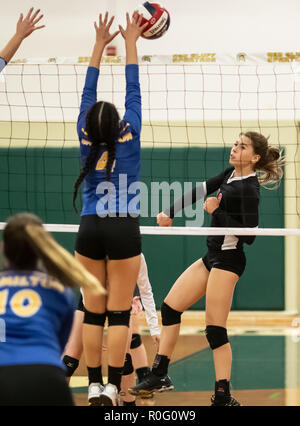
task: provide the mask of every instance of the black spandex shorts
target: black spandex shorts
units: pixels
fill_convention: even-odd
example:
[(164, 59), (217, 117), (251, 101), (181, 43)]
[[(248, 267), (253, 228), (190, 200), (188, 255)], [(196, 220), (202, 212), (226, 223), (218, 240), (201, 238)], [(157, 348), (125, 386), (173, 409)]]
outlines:
[(71, 392), (66, 380), (66, 374), (63, 369), (53, 365), (32, 364), (30, 365), (18, 365), (0, 366), (0, 406), (73, 406), (74, 404)]
[(246, 258), (244, 252), (240, 250), (232, 250), (216, 251), (208, 250), (207, 254), (202, 258), (202, 260), (207, 270), (209, 271), (213, 268), (221, 269), (232, 272), (236, 274), (240, 277), (243, 273), (245, 269), (246, 265)]
[(133, 257), (141, 254), (141, 238), (139, 226), (139, 218), (134, 218), (129, 216), (125, 217), (106, 217), (102, 218), (97, 215), (85, 215), (81, 217), (79, 230), (76, 242), (76, 251), (80, 254), (86, 257), (97, 260), (105, 259), (106, 255), (110, 260), (119, 260)]

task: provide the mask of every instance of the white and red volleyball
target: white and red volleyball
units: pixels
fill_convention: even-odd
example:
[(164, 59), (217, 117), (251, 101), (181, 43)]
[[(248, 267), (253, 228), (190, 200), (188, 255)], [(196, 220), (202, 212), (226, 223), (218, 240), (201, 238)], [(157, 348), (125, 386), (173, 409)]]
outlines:
[(138, 13), (143, 15), (142, 24), (148, 23), (142, 35), (143, 38), (150, 39), (157, 39), (161, 37), (168, 30), (170, 23), (170, 15), (168, 11), (161, 5), (157, 3), (145, 2), (138, 8)]

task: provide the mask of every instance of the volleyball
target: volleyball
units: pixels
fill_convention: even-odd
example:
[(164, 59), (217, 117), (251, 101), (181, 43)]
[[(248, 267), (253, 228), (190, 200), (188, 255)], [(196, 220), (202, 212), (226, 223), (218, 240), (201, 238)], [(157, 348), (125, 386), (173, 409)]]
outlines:
[(148, 22), (148, 24), (143, 32), (142, 37), (148, 39), (157, 39), (161, 37), (168, 30), (170, 23), (170, 16), (168, 11), (161, 5), (157, 3), (144, 2), (138, 9), (138, 13), (143, 15), (142, 25)]

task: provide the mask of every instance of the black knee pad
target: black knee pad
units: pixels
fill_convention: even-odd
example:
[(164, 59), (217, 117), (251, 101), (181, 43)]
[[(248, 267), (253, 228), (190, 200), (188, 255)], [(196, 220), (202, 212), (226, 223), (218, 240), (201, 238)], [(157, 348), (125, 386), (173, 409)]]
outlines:
[(173, 325), (182, 323), (181, 322), (181, 318), (182, 312), (179, 312), (173, 309), (164, 302), (163, 303), (161, 307), (161, 310), (162, 324), (165, 326)]
[(71, 357), (67, 355), (66, 354), (63, 358), (63, 362), (66, 368), (66, 377), (70, 377), (73, 375), (79, 364), (79, 360)]
[(141, 336), (139, 334), (135, 333), (133, 335), (132, 333), (131, 346), (130, 344), (130, 349), (134, 349), (139, 347), (140, 345), (141, 347), (142, 341)]
[(125, 326), (129, 327), (130, 317), (131, 307), (129, 310), (125, 311), (107, 311), (108, 321), (108, 326)]
[(84, 324), (96, 325), (99, 326), (104, 327), (105, 322), (106, 318), (106, 312), (101, 314), (97, 313), (93, 313), (89, 311), (87, 311), (84, 307)]
[(122, 375), (129, 375), (133, 373), (134, 371), (132, 362), (132, 358), (130, 354), (128, 353), (126, 353), (125, 361), (123, 370)]
[(211, 325), (206, 326), (206, 336), (212, 350), (216, 349), (224, 345), (229, 342), (227, 334), (227, 329), (223, 327)]

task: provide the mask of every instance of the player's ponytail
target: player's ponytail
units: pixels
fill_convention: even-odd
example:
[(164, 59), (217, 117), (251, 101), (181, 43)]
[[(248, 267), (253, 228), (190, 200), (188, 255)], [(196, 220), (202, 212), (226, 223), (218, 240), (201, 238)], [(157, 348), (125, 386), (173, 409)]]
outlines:
[(93, 143), (91, 146), (90, 152), (86, 160), (85, 164), (80, 173), (74, 185), (73, 200), (73, 206), (76, 212), (77, 212), (76, 204), (76, 200), (78, 192), (78, 190), (80, 186), (87, 174), (91, 171), (97, 160), (100, 149), (100, 144)]
[(115, 159), (116, 142), (119, 136), (120, 130), (120, 117), (114, 105), (107, 102), (100, 101), (93, 105), (87, 113), (86, 122), (86, 129), (89, 141), (92, 143), (90, 153), (86, 160), (85, 164), (74, 186), (73, 205), (77, 212), (75, 203), (79, 187), (86, 176), (92, 169), (98, 158), (101, 145), (106, 145), (108, 153), (107, 161), (105, 166), (106, 172), (106, 178), (108, 182), (110, 179), (111, 172)]
[(50, 233), (45, 230), (40, 219), (35, 215), (27, 213), (19, 213), (7, 220), (7, 224), (3, 232), (4, 253), (9, 262), (11, 267), (15, 269), (34, 270), (37, 266), (38, 260), (41, 260), (49, 275), (55, 278), (64, 285), (72, 288), (80, 286), (88, 289), (93, 292), (100, 294), (105, 294), (106, 292), (98, 280), (91, 274), (67, 251), (54, 240)]
[(254, 132), (248, 132), (243, 134), (250, 139), (251, 139), (254, 152), (260, 156), (259, 161), (255, 165), (255, 170), (257, 171), (260, 184), (269, 189), (274, 189), (278, 187), (280, 183), (283, 173), (284, 160), (281, 152), (278, 148), (269, 146), (268, 142), (268, 138), (258, 133)]

